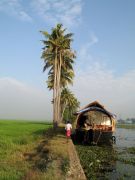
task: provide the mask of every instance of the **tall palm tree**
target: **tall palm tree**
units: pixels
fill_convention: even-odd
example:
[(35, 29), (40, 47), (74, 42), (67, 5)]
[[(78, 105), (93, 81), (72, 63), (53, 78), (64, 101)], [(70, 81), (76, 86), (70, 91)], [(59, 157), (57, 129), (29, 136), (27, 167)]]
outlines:
[[(62, 67), (61, 65), (61, 70), (60, 85), (61, 89), (65, 87), (69, 84), (73, 84), (74, 73), (73, 66), (73, 62), (74, 64), (73, 58), (75, 57), (74, 54), (74, 52), (72, 56), (71, 57), (71, 53), (68, 51), (64, 53)], [(54, 75), (53, 68), (51, 67), (51, 68), (48, 74), (48, 79), (47, 83), (49, 90), (52, 90), (54, 85)], [(44, 71), (45, 71), (47, 67), (48, 67), (48, 62), (47, 62), (44, 67)], [(51, 66), (53, 65), (52, 64), (52, 63), (49, 64)]]
[(51, 34), (47, 33), (49, 32), (41, 31), (44, 36), (45, 36), (46, 40), (43, 40), (44, 45), (43, 50), (43, 52), (41, 58), (43, 58), (45, 63), (43, 71), (49, 69), (48, 76), (48, 85), (49, 89), (53, 89), (53, 117), (54, 127), (59, 122), (60, 118), (60, 102), (61, 88), (68, 84), (68, 82), (72, 82), (73, 74), (74, 76), (73, 69), (72, 64), (73, 64), (75, 56), (70, 47), (72, 40), (72, 33), (65, 34), (66, 29), (64, 29), (62, 28), (62, 24), (56, 24), (58, 25), (54, 28), (52, 30)]

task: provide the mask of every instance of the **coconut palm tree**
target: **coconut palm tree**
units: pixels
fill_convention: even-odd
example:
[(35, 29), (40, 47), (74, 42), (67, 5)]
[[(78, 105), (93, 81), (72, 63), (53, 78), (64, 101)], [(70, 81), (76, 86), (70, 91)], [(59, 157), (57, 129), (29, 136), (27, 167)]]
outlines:
[(54, 29), (53, 27), (51, 34), (47, 32), (43, 31), (41, 31), (44, 36), (45, 36), (46, 40), (41, 41), (44, 43), (43, 52), (41, 58), (45, 59), (44, 60), (45, 65), (44, 66), (43, 71), (45, 71), (49, 68), (48, 75), (48, 87), (49, 89), (53, 89), (53, 119), (54, 127), (59, 122), (60, 118), (60, 102), (61, 88), (67, 85), (69, 83), (67, 82), (72, 82), (73, 74), (74, 76), (73, 69), (72, 64), (73, 64), (75, 56), (73, 51), (72, 51), (70, 46), (72, 41), (72, 33), (65, 34), (66, 29), (62, 29), (62, 24), (57, 24), (57, 25)]
[(79, 109), (80, 103), (71, 91), (67, 88), (63, 88), (62, 92), (61, 93), (61, 119), (63, 119), (65, 111), (68, 117), (65, 118), (69, 118), (71, 119), (73, 115), (74, 112), (77, 111), (78, 107)]

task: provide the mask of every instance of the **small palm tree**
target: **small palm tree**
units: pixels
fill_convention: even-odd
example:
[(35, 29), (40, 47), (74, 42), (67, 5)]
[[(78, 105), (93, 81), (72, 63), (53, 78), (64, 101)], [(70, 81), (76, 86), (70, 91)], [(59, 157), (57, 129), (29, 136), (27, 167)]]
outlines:
[(68, 88), (64, 88), (62, 91), (61, 96), (61, 119), (62, 121), (64, 116), (65, 112), (67, 116), (66, 118), (68, 118), (72, 119), (73, 115), (74, 112), (77, 111), (78, 107), (79, 109), (80, 103), (74, 95)]

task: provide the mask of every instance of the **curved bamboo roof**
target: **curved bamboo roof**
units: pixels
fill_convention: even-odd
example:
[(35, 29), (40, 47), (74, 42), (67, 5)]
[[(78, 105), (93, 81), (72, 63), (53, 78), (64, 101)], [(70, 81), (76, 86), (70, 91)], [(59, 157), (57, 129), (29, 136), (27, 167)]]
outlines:
[(91, 111), (95, 111), (93, 110), (99, 111), (107, 115), (112, 118), (116, 118), (116, 115), (112, 113), (105, 109), (103, 105), (102, 105), (97, 101), (95, 101), (91, 103), (86, 106), (75, 113), (75, 115), (80, 115), (86, 112)]

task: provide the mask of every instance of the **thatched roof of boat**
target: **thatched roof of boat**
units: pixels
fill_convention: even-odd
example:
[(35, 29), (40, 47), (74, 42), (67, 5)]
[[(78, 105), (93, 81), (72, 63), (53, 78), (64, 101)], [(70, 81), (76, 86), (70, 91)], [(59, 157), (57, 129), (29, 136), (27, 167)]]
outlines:
[(80, 115), (86, 112), (91, 111), (99, 111), (107, 115), (111, 118), (116, 118), (116, 115), (112, 113), (105, 109), (103, 105), (102, 105), (97, 101), (95, 101), (91, 103), (86, 106), (75, 113), (75, 115)]

